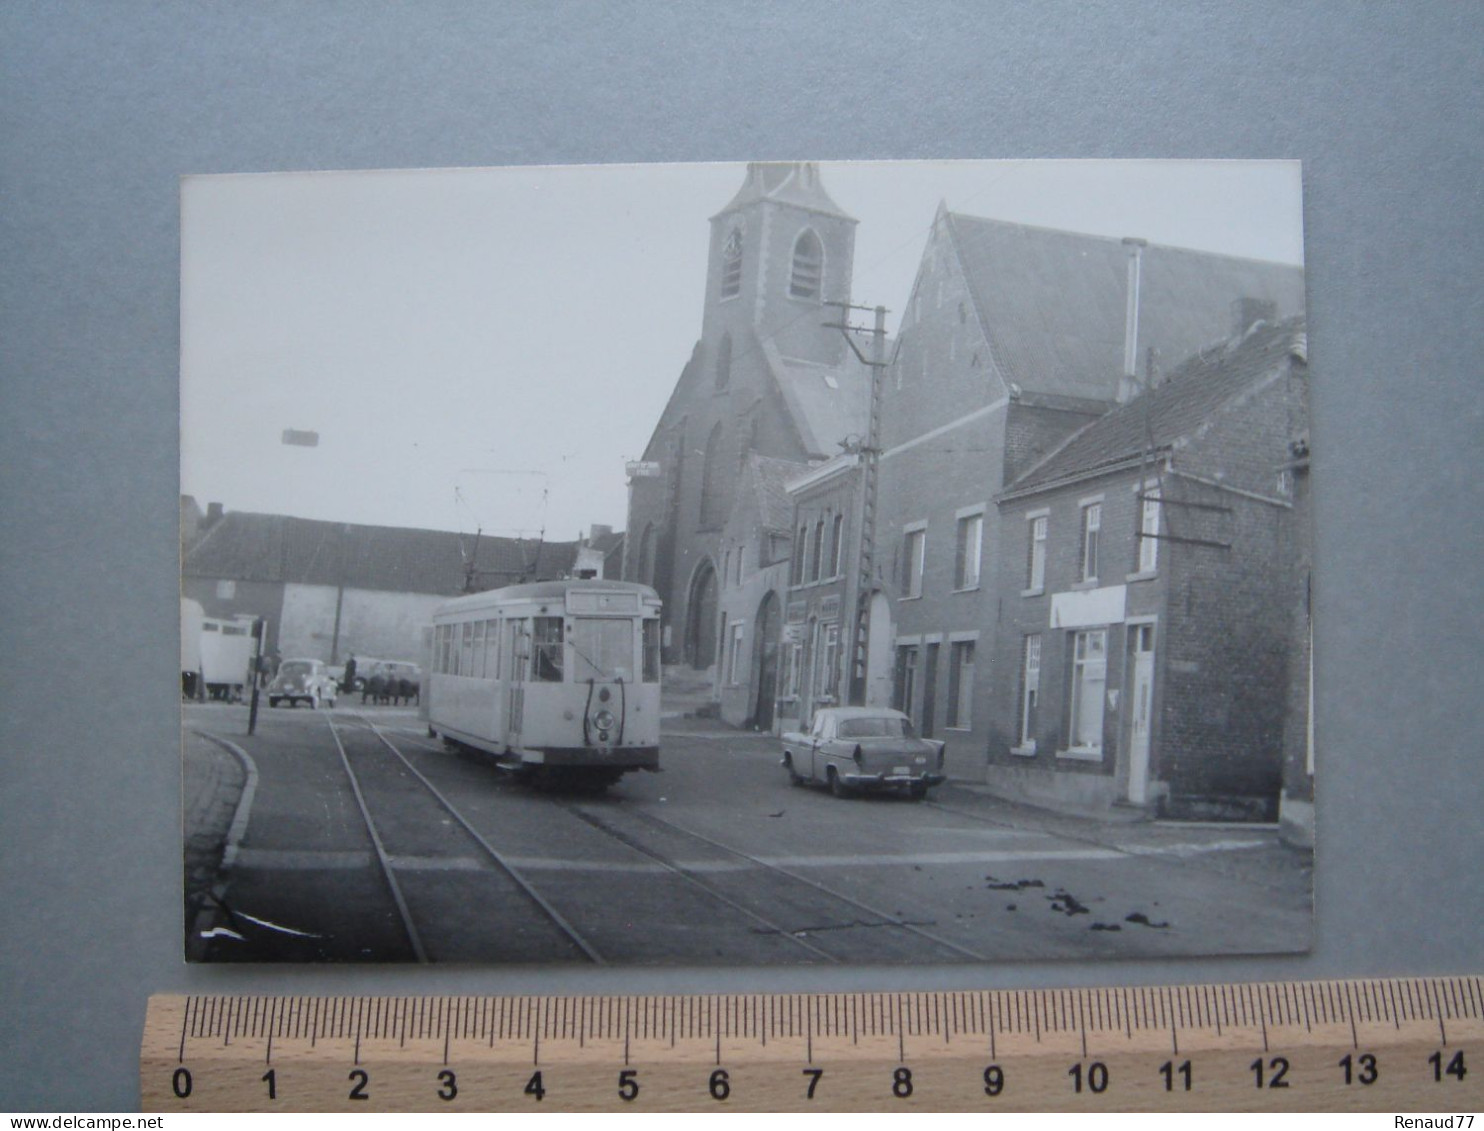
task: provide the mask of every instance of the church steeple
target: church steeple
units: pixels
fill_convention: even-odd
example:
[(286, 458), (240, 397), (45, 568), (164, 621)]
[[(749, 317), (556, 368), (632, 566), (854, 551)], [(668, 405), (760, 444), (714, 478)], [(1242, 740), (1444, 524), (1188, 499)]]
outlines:
[(838, 333), (822, 328), (821, 305), (850, 299), (856, 221), (828, 196), (814, 162), (756, 162), (749, 164), (742, 187), (726, 207), (712, 217), (711, 249), (702, 336), (708, 353), (720, 349), (726, 335), (736, 342), (753, 334), (768, 340), (782, 356), (830, 364), (839, 362), (844, 345)]

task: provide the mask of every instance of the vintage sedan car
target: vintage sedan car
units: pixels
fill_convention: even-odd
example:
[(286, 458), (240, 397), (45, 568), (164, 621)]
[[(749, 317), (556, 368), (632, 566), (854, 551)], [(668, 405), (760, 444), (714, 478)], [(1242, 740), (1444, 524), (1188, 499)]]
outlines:
[(812, 782), (827, 784), (837, 798), (864, 790), (901, 789), (917, 800), (925, 796), (929, 787), (943, 783), (945, 743), (918, 737), (909, 718), (899, 710), (868, 707), (834, 707), (817, 710), (808, 733), (792, 732), (784, 733), (782, 763), (794, 785)]
[(281, 663), (277, 674), (266, 690), (270, 707), (276, 707), (285, 699), (292, 708), (301, 700), (316, 709), (322, 704), (334, 707), (338, 685), (323, 662), (316, 659), (288, 659)]

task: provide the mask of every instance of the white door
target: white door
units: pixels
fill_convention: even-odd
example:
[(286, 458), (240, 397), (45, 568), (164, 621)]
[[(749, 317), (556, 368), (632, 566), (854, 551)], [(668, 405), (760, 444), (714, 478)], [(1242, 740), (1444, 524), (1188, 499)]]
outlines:
[(1150, 737), (1154, 664), (1154, 626), (1150, 624), (1131, 626), (1133, 646), (1132, 716), (1130, 742), (1130, 768), (1128, 788), (1128, 801), (1139, 805), (1147, 802), (1150, 753)]

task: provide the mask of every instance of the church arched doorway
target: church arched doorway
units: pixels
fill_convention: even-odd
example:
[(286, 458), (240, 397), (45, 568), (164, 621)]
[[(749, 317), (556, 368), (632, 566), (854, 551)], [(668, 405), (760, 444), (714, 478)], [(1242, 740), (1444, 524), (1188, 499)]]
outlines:
[(686, 660), (695, 670), (704, 670), (712, 666), (716, 658), (718, 602), (718, 581), (714, 567), (708, 560), (699, 567), (693, 579), (687, 605)]

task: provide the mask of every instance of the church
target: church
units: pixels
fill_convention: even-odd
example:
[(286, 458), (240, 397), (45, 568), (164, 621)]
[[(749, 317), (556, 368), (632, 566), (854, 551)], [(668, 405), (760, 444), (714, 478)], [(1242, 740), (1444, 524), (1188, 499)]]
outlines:
[[(780, 548), (769, 538), (734, 547), (723, 545), (723, 535), (754, 456), (765, 458), (772, 479), (793, 464), (799, 472), (840, 453), (844, 443), (866, 432), (871, 376), (834, 324), (850, 300), (856, 222), (829, 197), (814, 163), (750, 163), (739, 193), (712, 218), (701, 334), (645, 449), (643, 460), (630, 467), (630, 494), (624, 578), (651, 584), (664, 599), (664, 661), (703, 674), (713, 672), (719, 656), (720, 597), (725, 576), (751, 575), (771, 565)], [(761, 592), (744, 633), (751, 640), (787, 593)]]

